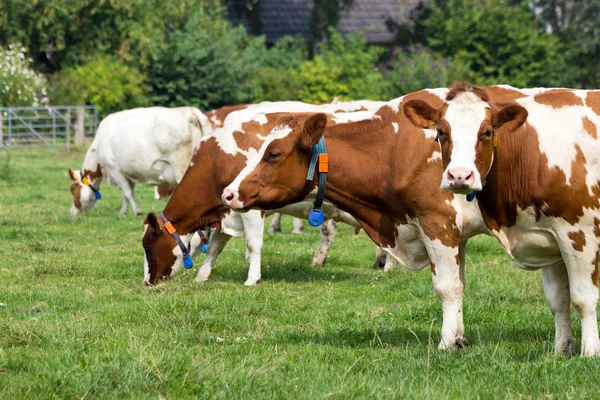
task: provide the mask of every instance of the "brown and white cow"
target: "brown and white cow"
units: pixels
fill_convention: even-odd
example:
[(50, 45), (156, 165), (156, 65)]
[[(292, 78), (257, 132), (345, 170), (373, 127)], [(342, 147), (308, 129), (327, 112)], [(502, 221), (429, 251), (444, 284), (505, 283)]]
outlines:
[(373, 241), (408, 268), (418, 270), (431, 265), (434, 289), (442, 302), (443, 320), (440, 348), (462, 347), (465, 343), (462, 306), (466, 241), (469, 237), (486, 231), (476, 204), (467, 202), (464, 197), (439, 189), (439, 179), (442, 169), (440, 153), (432, 133), (414, 126), (403, 114), (401, 105), (412, 99), (426, 100), (441, 105), (447, 89), (416, 92), (390, 102), (375, 113), (364, 112), (344, 115), (300, 114), (280, 121), (254, 158), (223, 193), (224, 203), (238, 210), (254, 208), (273, 209), (302, 200), (315, 189), (318, 177), (307, 181), (307, 172), (315, 144), (324, 136), (329, 158), (329, 169), (325, 194), (325, 198), (357, 219)]
[[(404, 104), (405, 112), (417, 126), (437, 130), (444, 166), (441, 187), (457, 193), (475, 192), (486, 225), (519, 267), (530, 270), (541, 269), (546, 296), (555, 319), (556, 336), (555, 351), (559, 354), (571, 354), (575, 350), (570, 315), (571, 302), (581, 320), (582, 330), (581, 354), (585, 356), (600, 355), (596, 308), (598, 300), (598, 252), (600, 248), (600, 141), (597, 134), (600, 129), (600, 91), (548, 89), (531, 96), (516, 95), (507, 103), (498, 103), (483, 89), (459, 83), (448, 93), (443, 104), (422, 99)], [(429, 182), (438, 184), (439, 176)]]
[[(282, 114), (269, 114), (257, 113), (257, 108), (267, 112), (278, 110), (336, 111), (362, 107), (361, 103), (326, 105), (319, 106), (295, 102), (267, 103), (260, 108), (256, 106), (231, 114), (228, 118), (233, 120), (201, 141), (195, 151), (186, 173), (162, 213), (174, 227), (186, 245), (191, 241), (192, 233), (199, 229), (214, 229), (206, 260), (198, 272), (196, 280), (203, 281), (208, 279), (216, 258), (231, 236), (246, 238), (250, 266), (246, 285), (256, 284), (261, 280), (260, 261), (260, 250), (262, 245), (264, 213), (257, 211), (241, 214), (232, 212), (221, 203), (221, 192), (246, 165), (248, 158), (256, 154), (268, 134)], [(143, 240), (145, 252), (145, 271), (144, 282), (153, 284), (170, 277), (180, 269), (182, 264), (182, 253), (172, 236), (165, 231), (163, 222), (152, 212), (145, 218), (146, 230)], [(325, 210), (328, 217), (356, 226), (357, 222), (349, 215), (328, 204)], [(332, 237), (331, 233), (324, 232), (322, 236), (322, 242), (312, 262), (321, 266), (325, 261), (326, 251), (322, 251), (323, 246), (329, 247)], [(307, 216), (311, 205), (306, 202), (290, 206), (281, 212), (297, 216)], [(334, 228), (329, 222), (324, 229)], [(381, 104), (373, 103), (375, 108)]]

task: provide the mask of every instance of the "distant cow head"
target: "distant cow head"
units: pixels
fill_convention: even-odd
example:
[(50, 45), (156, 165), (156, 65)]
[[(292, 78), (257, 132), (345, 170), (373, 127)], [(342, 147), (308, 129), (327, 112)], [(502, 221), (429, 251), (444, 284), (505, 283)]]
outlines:
[(69, 213), (74, 215), (91, 209), (97, 201), (95, 193), (91, 186), (93, 178), (89, 172), (87, 175), (85, 170), (82, 177), (80, 173), (69, 169), (68, 172), (71, 179), (71, 192), (73, 196), (73, 203)]
[(306, 120), (304, 124), (300, 124), (295, 117), (283, 118), (267, 138), (256, 156), (248, 162), (247, 166), (229, 186), (224, 190), (222, 198), (225, 204), (235, 209), (247, 209), (251, 208), (274, 209), (299, 201), (308, 195), (314, 186), (313, 182), (305, 181), (314, 145), (320, 140), (327, 122), (326, 114), (312, 114)]
[(440, 109), (435, 109), (422, 100), (411, 100), (403, 105), (404, 113), (412, 123), (421, 128), (436, 130), (441, 149), (444, 169), (441, 188), (464, 194), (482, 190), (483, 182), (493, 163), (496, 144), (501, 130), (507, 133), (514, 131), (526, 121), (528, 114), (526, 109), (516, 103), (502, 104), (488, 103), (488, 97), (483, 89), (459, 83), (448, 93), (445, 104)]

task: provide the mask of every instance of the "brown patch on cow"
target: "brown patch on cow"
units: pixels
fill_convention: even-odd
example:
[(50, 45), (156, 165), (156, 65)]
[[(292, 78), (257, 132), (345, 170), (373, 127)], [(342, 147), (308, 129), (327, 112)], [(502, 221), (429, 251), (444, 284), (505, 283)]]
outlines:
[(99, 178), (103, 176), (100, 164), (97, 164), (97, 167), (95, 171), (93, 171), (85, 169), (82, 171), (83, 175), (81, 178), (86, 177), (92, 182)]
[(571, 239), (573, 248), (577, 251), (581, 252), (585, 246), (586, 243), (585, 236), (584, 232), (581, 230), (577, 230), (579, 231), (569, 232), (567, 236)]
[(587, 93), (585, 101), (587, 107), (591, 108), (593, 112), (597, 114), (598, 115), (600, 115), (600, 91), (591, 91)]
[(584, 129), (595, 139), (597, 139), (597, 128), (595, 124), (587, 117), (583, 117), (582, 120)]
[(458, 254), (455, 255), (456, 263), (458, 265), (460, 265), (460, 255)]
[(594, 218), (593, 222), (594, 226), (594, 235), (598, 238), (600, 238), (600, 219), (599, 219), (595, 217)]
[(214, 130), (215, 129), (223, 126), (224, 121), (229, 114), (235, 111), (246, 109), (249, 105), (241, 104), (243, 105), (226, 106), (204, 113), (209, 120)]
[(599, 273), (598, 264), (598, 254), (596, 254), (594, 259), (592, 262), (594, 269), (591, 275), (591, 278), (593, 283), (597, 288), (598, 286), (598, 271)]
[(162, 185), (157, 187), (157, 192), (159, 196), (160, 199), (166, 198), (172, 194), (174, 190), (173, 186), (169, 184), (165, 184), (167, 185)]
[(91, 149), (90, 152), (92, 153), (96, 152), (96, 149)]
[(492, 86), (490, 87), (485, 87), (484, 90), (490, 97), (494, 99), (495, 102), (512, 102), (520, 98), (527, 97), (526, 95), (517, 90), (510, 89), (496, 86)]
[(82, 187), (80, 183), (78, 182), (72, 182), (71, 187), (70, 189), (74, 199), (74, 203), (75, 207), (79, 210), (82, 210), (82, 205), (80, 200), (81, 196), (81, 191)]
[(485, 102), (489, 101), (489, 97), (484, 88), (476, 86), (473, 86), (467, 83), (463, 82), (458, 82), (450, 87), (450, 91), (446, 96), (446, 101), (450, 101), (456, 98), (459, 94), (465, 93), (472, 92), (483, 101)]
[(368, 111), (368, 110), (365, 106), (361, 106), (357, 111)]
[(436, 267), (434, 263), (432, 261), (430, 264), (431, 271), (434, 276), (436, 276)]
[(584, 106), (582, 99), (570, 90), (565, 90), (557, 89), (555, 90), (551, 90), (535, 95), (534, 99), (537, 103), (550, 106), (555, 109), (564, 107), (569, 106)]

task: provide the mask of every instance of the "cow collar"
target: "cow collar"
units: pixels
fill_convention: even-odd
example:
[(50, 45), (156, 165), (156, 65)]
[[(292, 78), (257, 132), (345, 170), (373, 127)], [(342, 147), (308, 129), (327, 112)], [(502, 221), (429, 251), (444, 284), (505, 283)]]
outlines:
[[(190, 247), (186, 247), (182, 241), (181, 238), (174, 227), (171, 222), (167, 220), (162, 212), (159, 216), (161, 219), (166, 230), (173, 238), (176, 241), (182, 252), (183, 258), (184, 268), (189, 269), (193, 267), (193, 261), (191, 255), (191, 240), (190, 243)], [(211, 233), (207, 236), (200, 230), (195, 231), (199, 234), (202, 244), (202, 252), (206, 254)]]
[(317, 228), (324, 222), (324, 214), (322, 210), (322, 206), (324, 199), (324, 195), (328, 170), (328, 155), (326, 151), (326, 147), (324, 137), (321, 136), (320, 140), (314, 147), (312, 156), (307, 175), (306, 180), (311, 181), (313, 180), (318, 160), (318, 186), (316, 199), (308, 217), (309, 224)]
[(81, 181), (84, 185), (88, 186), (93, 192), (96, 200), (100, 200), (102, 198), (101, 194), (99, 190), (92, 186), (91, 182), (88, 178), (84, 176), (82, 171), (80, 171)]
[[(493, 147), (492, 159), (485, 175), (482, 179), (485, 179), (491, 170), (492, 167), (495, 160), (495, 154), (498, 143), (498, 138), (499, 137), (494, 134), (493, 138), (493, 142), (494, 148)], [(470, 202), (476, 197), (476, 193), (477, 192), (473, 191), (466, 196), (467, 201)], [(436, 141), (438, 141), (437, 137), (436, 136)]]

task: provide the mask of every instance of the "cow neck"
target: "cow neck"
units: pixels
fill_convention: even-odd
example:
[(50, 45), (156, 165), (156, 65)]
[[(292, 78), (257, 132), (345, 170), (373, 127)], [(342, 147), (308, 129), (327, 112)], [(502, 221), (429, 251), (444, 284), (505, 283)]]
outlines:
[[(419, 180), (423, 181), (419, 169), (423, 164), (427, 165), (427, 158), (431, 156), (435, 148), (434, 140), (426, 140), (422, 131), (415, 128), (401, 115), (389, 109), (377, 112), (381, 118), (336, 125), (326, 129), (325, 133), (330, 165), (325, 197), (342, 209), (353, 215), (363, 226), (368, 235), (377, 243), (384, 246), (394, 246), (397, 224), (406, 223), (406, 216), (415, 214), (405, 200), (413, 191), (413, 187), (420, 187)], [(435, 171), (441, 176), (441, 164)], [(398, 128), (394, 128), (393, 122), (398, 124)]]
[(236, 171), (240, 171), (245, 165), (245, 157), (240, 154), (233, 156), (224, 152), (219, 148), (215, 139), (212, 137), (200, 144), (191, 161), (193, 164), (189, 167), (173, 193), (163, 212), (164, 216), (171, 222), (180, 235), (185, 235), (199, 230), (220, 229), (221, 221), (230, 209), (224, 206), (221, 197), (223, 190), (236, 177)]

